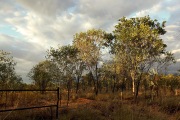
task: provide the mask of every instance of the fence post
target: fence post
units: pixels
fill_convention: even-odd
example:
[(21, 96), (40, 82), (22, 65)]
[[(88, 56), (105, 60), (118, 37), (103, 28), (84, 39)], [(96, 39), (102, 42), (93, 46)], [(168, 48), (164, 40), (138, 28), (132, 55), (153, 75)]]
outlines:
[(61, 106), (62, 95), (61, 90), (60, 91), (60, 108)]
[(51, 120), (53, 120), (53, 116), (52, 105), (50, 108), (51, 116)]
[(57, 100), (56, 113), (56, 119), (60, 118), (59, 117), (58, 113), (59, 101), (59, 86), (57, 89)]

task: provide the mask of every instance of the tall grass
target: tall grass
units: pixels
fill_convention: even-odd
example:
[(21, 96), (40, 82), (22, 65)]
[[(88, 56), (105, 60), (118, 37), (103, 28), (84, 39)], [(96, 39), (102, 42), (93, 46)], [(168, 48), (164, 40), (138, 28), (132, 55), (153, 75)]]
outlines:
[[(166, 116), (161, 115), (173, 115), (175, 119), (179, 120), (180, 118), (178, 114), (180, 111), (180, 96), (162, 97), (156, 98), (152, 100), (151, 97), (144, 98), (144, 95), (140, 96), (137, 103), (133, 102), (133, 97), (130, 92), (124, 93), (123, 99), (121, 100), (121, 94), (117, 92), (113, 94), (109, 93), (100, 94), (97, 96), (93, 93), (88, 93), (74, 94), (70, 95), (72, 96), (70, 103), (77, 103), (75, 107), (71, 106), (72, 104), (67, 108), (60, 108), (60, 120), (167, 120)], [(46, 105), (53, 103), (56, 103), (56, 94), (48, 93), (42, 94), (39, 92), (20, 93), (16, 94), (12, 93), (9, 93), (8, 99), (1, 99), (0, 102), (7, 100), (7, 107), (11, 107), (13, 101), (13, 105), (17, 107), (27, 106)], [(32, 120), (46, 120), (51, 119), (51, 110), (44, 108), (42, 109), (30, 110), (20, 111), (16, 111), (4, 113), (0, 113), (0, 120), (6, 118), (5, 120), (25, 120), (23, 119)], [(81, 102), (89, 101), (86, 104), (81, 104), (78, 98), (85, 98)], [(63, 93), (63, 105), (66, 100), (66, 95), (67, 94)], [(55, 119), (55, 108), (53, 108), (53, 116)], [(161, 114), (155, 112), (163, 112)], [(153, 108), (155, 105), (155, 109)], [(152, 111), (155, 110), (157, 111)]]

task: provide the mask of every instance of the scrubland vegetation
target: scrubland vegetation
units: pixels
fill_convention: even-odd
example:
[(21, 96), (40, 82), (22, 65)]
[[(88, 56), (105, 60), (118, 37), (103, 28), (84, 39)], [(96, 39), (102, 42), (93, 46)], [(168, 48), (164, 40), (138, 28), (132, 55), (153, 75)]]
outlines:
[[(166, 33), (165, 28), (165, 22), (160, 23), (156, 20), (151, 20), (149, 16), (139, 18), (132, 18), (128, 19), (124, 17), (120, 19), (113, 32), (114, 33), (108, 33), (100, 29), (92, 29), (85, 32), (78, 33), (74, 35), (73, 44), (64, 46), (58, 46), (58, 48), (51, 48), (47, 50), (46, 60), (40, 62), (31, 69), (27, 76), (32, 80), (32, 84), (27, 84), (23, 83), (21, 77), (16, 74), (14, 67), (16, 64), (10, 54), (2, 50), (0, 52), (0, 89), (39, 89), (43, 90), (60, 88), (60, 95), (59, 118), (63, 120), (90, 120), (94, 119), (103, 120), (180, 120), (180, 73), (172, 74), (168, 74), (168, 66), (176, 62), (172, 53), (166, 50), (167, 46), (160, 37)], [(56, 93), (48, 92), (0, 92), (0, 106), (1, 110), (4, 109), (33, 106), (56, 104)], [(34, 120), (55, 118), (55, 108), (42, 108), (34, 110), (14, 111), (4, 113), (0, 113), (0, 119), (34, 119)], [(103, 54), (105, 50), (107, 53)]]
[[(180, 116), (180, 107), (179, 103), (180, 99), (180, 96), (173, 96), (168, 89), (168, 95), (164, 95), (160, 97), (156, 97), (152, 100), (150, 93), (145, 97), (142, 93), (139, 97), (138, 101), (134, 101), (134, 97), (132, 96), (130, 91), (126, 91), (124, 94), (123, 99), (121, 99), (121, 95), (119, 92), (111, 93), (101, 93), (96, 96), (92, 93), (84, 92), (77, 95), (74, 92), (70, 98), (69, 104), (67, 108), (67, 94), (64, 93), (62, 96), (61, 105), (59, 112), (59, 119), (64, 120), (89, 120), (93, 119), (98, 120), (98, 119), (107, 120), (125, 120), (123, 119), (130, 120), (178, 120)], [(24, 120), (22, 119), (36, 120), (43, 119), (47, 120), (51, 119), (51, 108), (39, 108), (37, 109), (18, 111), (16, 111), (1, 113), (1, 119), (7, 118), (7, 120), (11, 119)], [(9, 97), (8, 102), (6, 109), (10, 107), (12, 108), (34, 106), (47, 105), (56, 102), (52, 100), (52, 96), (48, 96), (48, 94), (43, 95), (35, 93), (34, 95), (29, 93), (25, 93), (27, 94), (26, 99), (20, 99), (12, 102), (16, 104), (12, 106), (9, 102), (12, 100)], [(56, 108), (52, 107), (52, 118), (55, 119), (55, 114)], [(19, 104), (17, 105), (18, 100)], [(25, 94), (21, 94), (22, 96)]]

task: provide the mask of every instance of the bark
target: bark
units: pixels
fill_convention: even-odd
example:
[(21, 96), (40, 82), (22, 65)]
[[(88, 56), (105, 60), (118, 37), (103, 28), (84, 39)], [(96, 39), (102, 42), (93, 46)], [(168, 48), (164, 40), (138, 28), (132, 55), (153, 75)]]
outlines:
[(121, 91), (121, 101), (123, 98), (123, 91)]
[(175, 90), (175, 96), (179, 95), (178, 94), (178, 90), (176, 88)]
[(113, 76), (113, 87), (112, 92), (114, 93), (115, 92), (116, 80), (115, 76)]
[(96, 92), (96, 88), (97, 90), (96, 85), (96, 83), (94, 78), (92, 72), (90, 72), (91, 75), (91, 79), (93, 80), (94, 90), (95, 94)]
[(67, 101), (67, 107), (69, 104), (70, 97), (71, 85), (71, 81), (69, 80), (67, 84), (68, 94), (67, 98), (68, 96)]
[(116, 82), (116, 66), (114, 66), (115, 68), (114, 74), (115, 73), (113, 76), (114, 83), (113, 86), (113, 94), (115, 92)]
[(132, 84), (132, 90), (134, 97), (135, 95), (135, 75), (134, 71), (131, 71)]
[(142, 79), (142, 74), (141, 72), (139, 79), (137, 81), (136, 87), (135, 100), (137, 100), (138, 94), (139, 92), (140, 82)]
[(140, 83), (140, 78), (137, 82), (136, 87), (135, 99), (136, 101), (138, 96)]
[(108, 93), (108, 82), (106, 85), (106, 93)]
[(76, 90), (76, 95), (78, 93), (79, 87), (79, 80), (80, 80), (78, 75), (77, 79), (77, 83)]
[(96, 71), (95, 69), (96, 73), (96, 95), (98, 95), (99, 89), (99, 85), (98, 72), (97, 63), (96, 65)]

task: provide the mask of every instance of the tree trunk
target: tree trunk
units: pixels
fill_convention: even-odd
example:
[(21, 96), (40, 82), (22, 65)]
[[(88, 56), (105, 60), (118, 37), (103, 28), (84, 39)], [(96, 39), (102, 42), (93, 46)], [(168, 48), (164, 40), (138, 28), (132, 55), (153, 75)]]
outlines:
[(68, 106), (70, 98), (70, 93), (71, 87), (70, 83), (71, 85), (70, 79), (67, 84), (68, 93), (67, 100), (67, 106)]
[(82, 88), (85, 93), (86, 90), (85, 81), (82, 79)]
[(121, 91), (121, 101), (123, 98), (123, 91)]
[(132, 90), (134, 97), (135, 95), (135, 75), (134, 71), (131, 71), (132, 84)]
[(78, 93), (79, 87), (79, 75), (77, 78), (77, 82), (76, 91), (76, 95)]
[(140, 83), (140, 78), (137, 82), (136, 87), (135, 99), (136, 101), (138, 96)]
[(178, 90), (176, 88), (175, 90), (175, 96), (179, 95), (178, 94)]
[(108, 82), (106, 85), (106, 93), (108, 93)]
[(137, 100), (138, 94), (139, 92), (140, 82), (142, 78), (142, 74), (141, 72), (139, 79), (137, 80), (136, 89), (135, 100)]
[(120, 92), (121, 97), (121, 101), (123, 98), (123, 93), (124, 89), (122, 84), (121, 89), (121, 94)]
[(94, 91), (95, 95), (97, 90), (95, 89), (97, 89), (96, 86), (97, 88), (95, 80), (93, 76), (92, 72), (90, 72), (91, 76), (92, 81), (93, 79)]
[(96, 66), (96, 70), (95, 68), (96, 72), (95, 70), (96, 74), (96, 87), (97, 85), (96, 90), (96, 95), (98, 95), (99, 89), (99, 85), (98, 72), (97, 63)]
[(113, 87), (112, 92), (114, 93), (115, 92), (116, 80), (115, 76), (113, 76)]
[(132, 79), (132, 90), (134, 96), (135, 94), (135, 81), (133, 77)]

